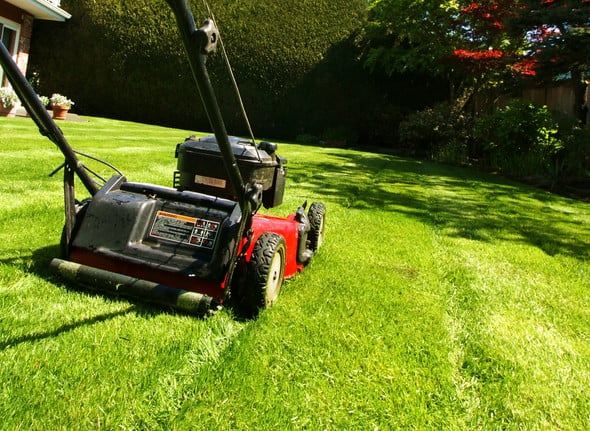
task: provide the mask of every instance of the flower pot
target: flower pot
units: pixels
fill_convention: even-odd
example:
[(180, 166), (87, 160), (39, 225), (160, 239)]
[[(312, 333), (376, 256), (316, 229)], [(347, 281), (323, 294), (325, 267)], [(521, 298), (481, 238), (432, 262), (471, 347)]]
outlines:
[(15, 115), (16, 108), (15, 107), (5, 108), (1, 103), (0, 106), (0, 116), (9, 117), (14, 117)]
[(70, 108), (59, 106), (54, 106), (56, 105), (52, 106), (53, 115), (53, 119), (58, 120), (65, 120), (68, 112)]

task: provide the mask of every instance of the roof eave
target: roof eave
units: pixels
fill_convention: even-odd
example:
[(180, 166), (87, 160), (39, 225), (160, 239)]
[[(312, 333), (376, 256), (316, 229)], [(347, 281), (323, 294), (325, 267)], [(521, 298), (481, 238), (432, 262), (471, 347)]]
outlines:
[(72, 16), (70, 14), (55, 4), (47, 0), (5, 0), (9, 3), (28, 12), (36, 19), (64, 22)]

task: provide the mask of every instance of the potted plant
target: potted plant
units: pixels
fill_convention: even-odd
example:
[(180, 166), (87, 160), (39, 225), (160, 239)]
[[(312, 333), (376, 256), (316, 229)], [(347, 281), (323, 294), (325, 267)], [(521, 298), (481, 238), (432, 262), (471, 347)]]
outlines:
[(43, 107), (47, 107), (49, 104), (49, 98), (46, 96), (41, 95), (37, 95), (40, 101), (43, 106)]
[(71, 107), (75, 103), (65, 96), (58, 93), (53, 93), (49, 100), (52, 108), (53, 114), (53, 118), (59, 120), (65, 120), (67, 113)]
[(18, 97), (12, 88), (8, 87), (0, 87), (0, 115), (5, 116), (14, 116), (14, 109), (18, 101)]

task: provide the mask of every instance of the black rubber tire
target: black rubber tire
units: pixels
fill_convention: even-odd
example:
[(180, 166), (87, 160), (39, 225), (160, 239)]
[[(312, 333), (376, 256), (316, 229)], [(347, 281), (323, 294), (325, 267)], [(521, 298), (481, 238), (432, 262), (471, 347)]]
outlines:
[(284, 277), (286, 258), (286, 247), (284, 238), (282, 236), (272, 232), (265, 232), (259, 238), (255, 244), (247, 270), (246, 285), (244, 286), (241, 310), (243, 314), (249, 317), (255, 317), (262, 310), (270, 307), (276, 301), (281, 289)]
[(308, 219), (310, 223), (310, 230), (308, 234), (309, 249), (315, 253), (321, 246), (324, 239), (326, 206), (320, 202), (313, 202), (310, 206), (308, 213)]

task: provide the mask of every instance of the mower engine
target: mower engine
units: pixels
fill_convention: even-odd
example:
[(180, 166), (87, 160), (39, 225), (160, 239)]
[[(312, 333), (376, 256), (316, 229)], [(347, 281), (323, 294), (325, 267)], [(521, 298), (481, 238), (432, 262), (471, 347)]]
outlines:
[[(180, 190), (187, 190), (209, 194), (229, 199), (236, 199), (237, 194), (230, 181), (226, 177), (220, 178), (224, 171), (223, 159), (215, 136), (210, 136), (199, 138), (192, 136), (177, 146), (175, 156), (178, 160), (177, 167), (173, 179), (174, 187)], [(262, 189), (262, 203), (265, 208), (276, 207), (282, 203), (286, 176), (286, 159), (282, 158), (276, 154), (277, 144), (262, 141), (257, 147), (254, 142), (235, 137), (229, 137), (229, 142), (243, 180), (247, 183), (258, 184)]]

